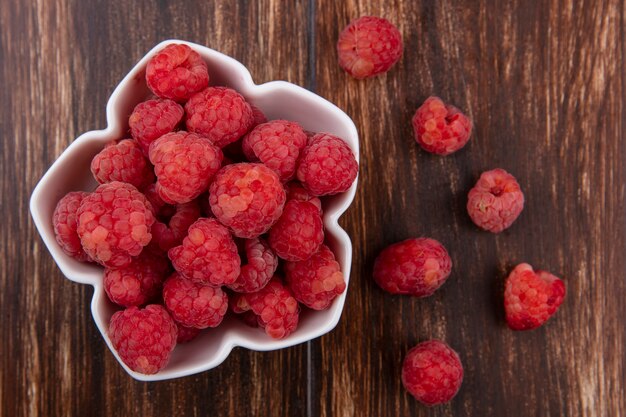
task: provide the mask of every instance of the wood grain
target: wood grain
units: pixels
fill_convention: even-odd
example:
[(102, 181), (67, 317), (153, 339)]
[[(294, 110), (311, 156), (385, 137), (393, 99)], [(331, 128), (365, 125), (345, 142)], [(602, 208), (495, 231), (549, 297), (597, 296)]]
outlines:
[[(621, 416), (626, 408), (625, 250), (626, 213), (624, 190), (626, 149), (625, 138), (624, 2), (613, 0), (538, 0), (533, 2), (477, 1), (344, 0), (177, 2), (71, 0), (22, 2), (0, 1), (0, 209), (6, 222), (0, 228), (0, 313), (0, 416), (149, 415), (317, 416)], [(310, 343), (277, 352), (258, 353), (237, 349), (220, 368), (192, 377), (160, 383), (138, 383), (126, 375), (107, 350), (89, 314), (91, 289), (64, 280), (36, 233), (28, 213), (28, 198), (37, 181), (58, 155), (80, 132), (105, 127), (105, 104), (114, 86), (146, 51), (165, 38), (187, 39), (221, 50), (248, 65), (257, 83), (281, 78), (306, 87), (331, 100), (353, 117), (361, 137), (360, 191), (341, 222), (353, 239), (355, 250), (350, 289), (343, 318), (334, 332)], [(429, 299), (384, 295), (371, 281), (373, 259), (384, 246), (410, 236), (432, 236), (448, 247), (455, 265), (449, 282)], [(339, 32), (351, 19), (364, 14), (384, 15), (399, 26), (406, 44), (401, 62), (389, 74), (367, 81), (354, 81), (338, 68), (334, 46)], [(541, 329), (517, 334), (504, 325), (501, 295), (503, 280), (512, 265), (524, 261), (565, 277), (569, 295), (557, 316)], [(433, 337), (444, 339), (461, 353), (466, 377), (459, 395), (450, 404), (428, 410), (403, 392), (398, 372), (404, 353), (415, 343)], [(511, 229), (497, 236), (477, 231), (465, 213), (466, 193), (483, 170), (504, 167), (518, 178), (527, 197), (526, 209)], [(458, 153), (441, 159), (420, 151), (413, 141), (409, 120), (417, 105), (433, 93), (467, 111), (476, 126), (470, 145)]]

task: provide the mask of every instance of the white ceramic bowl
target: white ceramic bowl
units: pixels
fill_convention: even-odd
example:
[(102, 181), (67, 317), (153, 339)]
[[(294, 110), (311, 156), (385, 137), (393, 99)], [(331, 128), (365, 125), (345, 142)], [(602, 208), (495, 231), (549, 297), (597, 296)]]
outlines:
[[(78, 262), (64, 253), (56, 242), (51, 219), (54, 208), (62, 196), (71, 191), (81, 190), (92, 191), (96, 184), (90, 172), (90, 162), (108, 141), (128, 137), (127, 120), (135, 105), (144, 100), (149, 93), (145, 81), (145, 68), (149, 59), (165, 46), (172, 43), (185, 43), (199, 53), (209, 66), (210, 84), (230, 86), (263, 111), (269, 119), (284, 119), (297, 121), (307, 130), (331, 133), (345, 139), (359, 161), (359, 150), (357, 130), (351, 119), (333, 104), (313, 93), (291, 83), (276, 81), (255, 85), (247, 69), (239, 62), (214, 50), (195, 44), (178, 40), (169, 40), (161, 43), (148, 52), (118, 85), (107, 103), (106, 112), (108, 125), (106, 129), (87, 132), (80, 136), (66, 149), (45, 174), (31, 195), (30, 210), (39, 233), (62, 272), (69, 280), (94, 286), (91, 309), (94, 320), (110, 349), (125, 370), (136, 379), (146, 381), (164, 380), (198, 373), (215, 367), (224, 361), (234, 347), (239, 346), (258, 351), (276, 350), (308, 341), (331, 331), (338, 322), (345, 302), (346, 292), (336, 299), (328, 310), (314, 312), (306, 309), (302, 312), (297, 330), (285, 339), (273, 340), (260, 329), (251, 328), (230, 316), (217, 329), (210, 329), (190, 343), (176, 346), (168, 366), (155, 375), (145, 375), (132, 371), (122, 362), (113, 348), (107, 332), (110, 317), (118, 308), (108, 300), (103, 288), (103, 268), (92, 264)], [(349, 280), (352, 255), (352, 246), (349, 236), (338, 224), (338, 219), (353, 201), (356, 189), (356, 181), (347, 192), (327, 198), (325, 202), (324, 221), (327, 244), (331, 247), (342, 269), (346, 282)]]

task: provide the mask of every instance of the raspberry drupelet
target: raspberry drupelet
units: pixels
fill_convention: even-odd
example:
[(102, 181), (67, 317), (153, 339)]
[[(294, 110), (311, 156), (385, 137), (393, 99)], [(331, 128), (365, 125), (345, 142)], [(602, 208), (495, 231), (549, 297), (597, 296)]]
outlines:
[(267, 232), (282, 214), (286, 196), (284, 188), (277, 174), (263, 164), (251, 163), (231, 164), (221, 169), (210, 186), (209, 201), (213, 213), (220, 222), (231, 229), (234, 235), (241, 238), (253, 238)]
[(437, 340), (430, 340), (419, 344), (410, 350), (405, 357), (402, 368), (402, 382), (406, 390), (419, 401), (428, 406), (432, 406), (448, 402), (456, 395), (460, 388), (463, 378), (463, 368), (458, 354), (445, 343)]
[(231, 307), (235, 313), (241, 313), (252, 311), (257, 317), (259, 325), (265, 329), (266, 334), (275, 339), (281, 339), (286, 337), (290, 334), (297, 328), (300, 308), (297, 301), (280, 281), (279, 277), (274, 277), (264, 288), (254, 293), (246, 294), (235, 294), (231, 299)]
[(541, 326), (556, 312), (564, 300), (566, 293), (565, 285), (562, 280), (546, 271), (534, 271), (531, 265), (523, 263), (516, 266), (508, 277), (505, 285), (504, 302), (507, 325), (514, 330), (530, 330)]
[(160, 97), (174, 100), (178, 102), (183, 102), (190, 98), (193, 94), (207, 87), (209, 80), (209, 76), (206, 64), (202, 59), (199, 54), (186, 45), (182, 44), (171, 44), (162, 49), (148, 62), (146, 70), (146, 79), (148, 86), (154, 94)]
[(56, 240), (64, 253), (79, 261), (84, 262), (91, 261), (91, 259), (84, 250), (77, 232), (77, 212), (82, 200), (90, 194), (86, 192), (70, 192), (63, 197), (58, 203), (53, 213), (53, 227)]
[(129, 118), (129, 124), (131, 135), (138, 143), (144, 155), (148, 156), (150, 144), (157, 139), (165, 134), (173, 131), (180, 123), (184, 115), (183, 107), (179, 104), (172, 100), (166, 99), (152, 99), (138, 104)]
[(425, 151), (439, 155), (445, 156), (455, 152), (464, 147), (469, 140), (472, 129), (472, 121), (457, 108), (451, 105), (445, 104), (439, 97), (431, 96), (418, 108), (412, 119), (412, 124), (416, 141)]
[(143, 250), (139, 256), (133, 259), (129, 265), (117, 268), (105, 268), (104, 277), (104, 288), (110, 300), (119, 305), (126, 307), (142, 305), (156, 297), (160, 292), (162, 285), (170, 270), (169, 260), (162, 254), (148, 248)]
[(333, 253), (326, 245), (322, 245), (319, 251), (306, 260), (295, 262), (286, 262), (285, 266), (286, 280), (288, 287), (294, 295), (297, 300), (308, 307), (315, 310), (320, 310), (328, 308), (334, 299), (346, 290), (346, 285), (343, 275)]
[(318, 133), (310, 139), (309, 143), (302, 151), (297, 170), (297, 177), (304, 187), (315, 196), (332, 195), (348, 190), (355, 180), (358, 172), (358, 164), (351, 149), (341, 138), (325, 133)]
[(297, 261), (307, 259), (319, 249), (324, 240), (323, 224), (319, 209), (312, 203), (305, 201), (292, 200), (287, 202), (282, 215), (276, 223), (270, 230), (268, 239), (270, 246), (280, 258), (289, 261)]
[(278, 266), (278, 258), (274, 253), (267, 242), (260, 238), (254, 238), (252, 239), (246, 239), (244, 243), (244, 250), (246, 263), (241, 266), (241, 272), (236, 281), (228, 286), (231, 290), (241, 293), (248, 293), (255, 292), (263, 288), (270, 280), (273, 276)]
[(374, 265), (373, 275), (376, 282), (382, 289), (393, 294), (404, 294), (419, 297), (431, 296), (449, 277), (452, 266), (451, 260), (444, 246), (436, 240), (428, 238), (415, 238), (396, 243), (384, 249), (378, 256)]
[(77, 212), (78, 223), (77, 232), (84, 250), (93, 260), (105, 266), (112, 267), (122, 267), (130, 264), (132, 258), (138, 256), (144, 247), (148, 245), (152, 238), (150, 231), (155, 220), (151, 205), (142, 193), (130, 184), (118, 182), (111, 182), (100, 186), (92, 193), (83, 199)]
[(125, 139), (118, 142), (111, 142), (91, 160), (91, 171), (97, 181), (101, 184), (117, 181), (128, 183), (141, 190), (150, 184), (154, 181), (154, 173), (151, 165), (144, 155), (138, 143), (131, 139)]
[(166, 280), (163, 289), (163, 299), (167, 309), (176, 322), (184, 326), (202, 329), (209, 327), (217, 327), (222, 321), (228, 308), (228, 298), (225, 292), (218, 288), (203, 284), (193, 282), (185, 278), (177, 273), (175, 273)]
[(145, 374), (154, 374), (165, 367), (169, 361), (171, 353), (176, 345), (177, 335), (177, 326), (164, 307), (157, 305), (149, 305), (141, 310), (134, 306), (114, 314), (110, 321), (108, 332), (112, 345), (123, 362), (133, 371)]
[(261, 124), (257, 126), (249, 133), (243, 139), (242, 147), (247, 159), (252, 162), (260, 161), (277, 173), (282, 181), (288, 181), (295, 175), (296, 163), (301, 151), (307, 143), (307, 137), (301, 126), (294, 122), (283, 120), (273, 120), (273, 121)]
[(337, 44), (340, 67), (355, 78), (360, 79), (372, 77), (386, 72), (400, 59), (403, 49), (402, 35), (396, 27), (386, 19), (373, 16), (364, 16), (352, 21), (340, 34)]
[(522, 212), (524, 205), (524, 195), (516, 179), (511, 174), (500, 168), (489, 171), (483, 172), (475, 186), (469, 191), (467, 207), (468, 213), (474, 223), (481, 228), (494, 233), (498, 233), (510, 227)]
[(221, 166), (223, 155), (220, 149), (213, 145), (210, 140), (194, 133), (180, 131), (166, 134), (155, 141), (150, 145), (149, 157), (157, 177), (156, 190), (165, 202), (171, 204), (181, 204), (186, 203), (196, 198), (207, 189), (212, 178)]
[(168, 255), (175, 270), (194, 282), (217, 287), (234, 283), (240, 273), (240, 259), (236, 245), (228, 229), (214, 219), (200, 218), (189, 227), (188, 232), (181, 245), (168, 250)]
[(239, 93), (229, 88), (223, 87), (210, 87), (191, 97), (184, 107), (187, 115), (186, 126), (188, 131), (198, 133), (211, 139), (215, 145), (221, 148), (236, 141), (249, 131), (254, 122), (254, 116), (251, 107)]

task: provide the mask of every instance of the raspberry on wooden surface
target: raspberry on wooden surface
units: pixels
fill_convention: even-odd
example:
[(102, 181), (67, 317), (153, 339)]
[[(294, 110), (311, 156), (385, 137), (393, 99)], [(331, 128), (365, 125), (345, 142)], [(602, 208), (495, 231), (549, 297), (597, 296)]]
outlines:
[(523, 263), (516, 266), (509, 275), (505, 284), (504, 303), (506, 314), (506, 320), (509, 327), (514, 330), (530, 330), (541, 326), (556, 312), (564, 300), (566, 293), (565, 285), (562, 280), (546, 271), (534, 271), (531, 265)]
[(412, 119), (412, 124), (416, 141), (425, 151), (443, 156), (448, 155), (457, 151), (465, 146), (469, 140), (472, 129), (472, 121), (457, 108), (451, 105), (446, 105), (439, 97), (431, 96), (417, 110)]
[(383, 18), (372, 16), (364, 16), (354, 20), (340, 33), (337, 45), (340, 67), (355, 78), (362, 79), (372, 77), (387, 72), (401, 57), (403, 50), (402, 36), (398, 29), (390, 22)]
[(436, 240), (428, 238), (417, 238), (406, 240), (390, 245), (379, 254), (374, 264), (373, 275), (376, 282), (382, 289), (393, 294), (404, 294), (419, 297), (431, 296), (446, 281), (450, 274), (452, 266), (451, 260), (444, 246)]
[(481, 228), (494, 233), (498, 233), (510, 227), (515, 220), (519, 217), (523, 209), (525, 200), (524, 195), (516, 179), (511, 174), (500, 168), (483, 172), (475, 186), (469, 191), (467, 207), (468, 213), (474, 223)]
[(463, 368), (458, 354), (446, 344), (438, 340), (430, 340), (419, 344), (410, 350), (405, 357), (402, 368), (402, 382), (406, 390), (419, 401), (428, 406), (432, 406), (448, 402), (458, 393), (463, 380)]

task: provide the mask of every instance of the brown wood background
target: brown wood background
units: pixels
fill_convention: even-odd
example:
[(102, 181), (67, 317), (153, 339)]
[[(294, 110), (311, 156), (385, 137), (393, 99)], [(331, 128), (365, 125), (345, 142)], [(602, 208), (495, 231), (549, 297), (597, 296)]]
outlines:
[[(624, 3), (617, 0), (456, 1), (400, 0), (207, 1), (1, 0), (0, 5), (0, 211), (3, 220), (0, 229), (0, 416), (173, 416), (620, 416), (626, 408), (626, 283), (625, 135)], [(90, 316), (91, 289), (64, 279), (36, 233), (28, 211), (28, 198), (37, 181), (58, 155), (80, 133), (105, 126), (105, 102), (118, 81), (153, 44), (172, 37), (194, 41), (225, 52), (249, 67), (257, 83), (280, 78), (302, 85), (331, 100), (353, 117), (361, 136), (361, 176), (356, 201), (341, 221), (353, 239), (355, 249), (352, 279), (343, 318), (334, 332), (302, 346), (261, 354), (237, 348), (220, 368), (191, 377), (160, 383), (139, 383), (129, 378), (107, 350)], [(372, 263), (379, 249), (402, 238), (425, 235), (439, 239), (449, 248), (455, 266), (447, 284), (429, 299), (390, 296), (379, 290), (371, 280)], [(383, 15), (398, 25), (405, 39), (404, 57), (388, 75), (366, 81), (354, 81), (339, 69), (334, 47), (339, 30), (352, 19), (364, 14)], [(565, 277), (569, 293), (558, 315), (542, 329), (514, 334), (504, 326), (501, 285), (510, 267), (522, 260)], [(450, 404), (430, 409), (421, 406), (403, 391), (399, 378), (402, 355), (415, 343), (432, 337), (443, 338), (461, 353), (466, 379), (457, 397)], [(466, 194), (481, 171), (501, 166), (516, 175), (527, 197), (527, 207), (512, 228), (498, 236), (476, 230), (465, 213)], [(439, 95), (470, 114), (476, 126), (470, 145), (445, 159), (421, 152), (413, 141), (409, 119), (417, 106), (430, 94)]]

